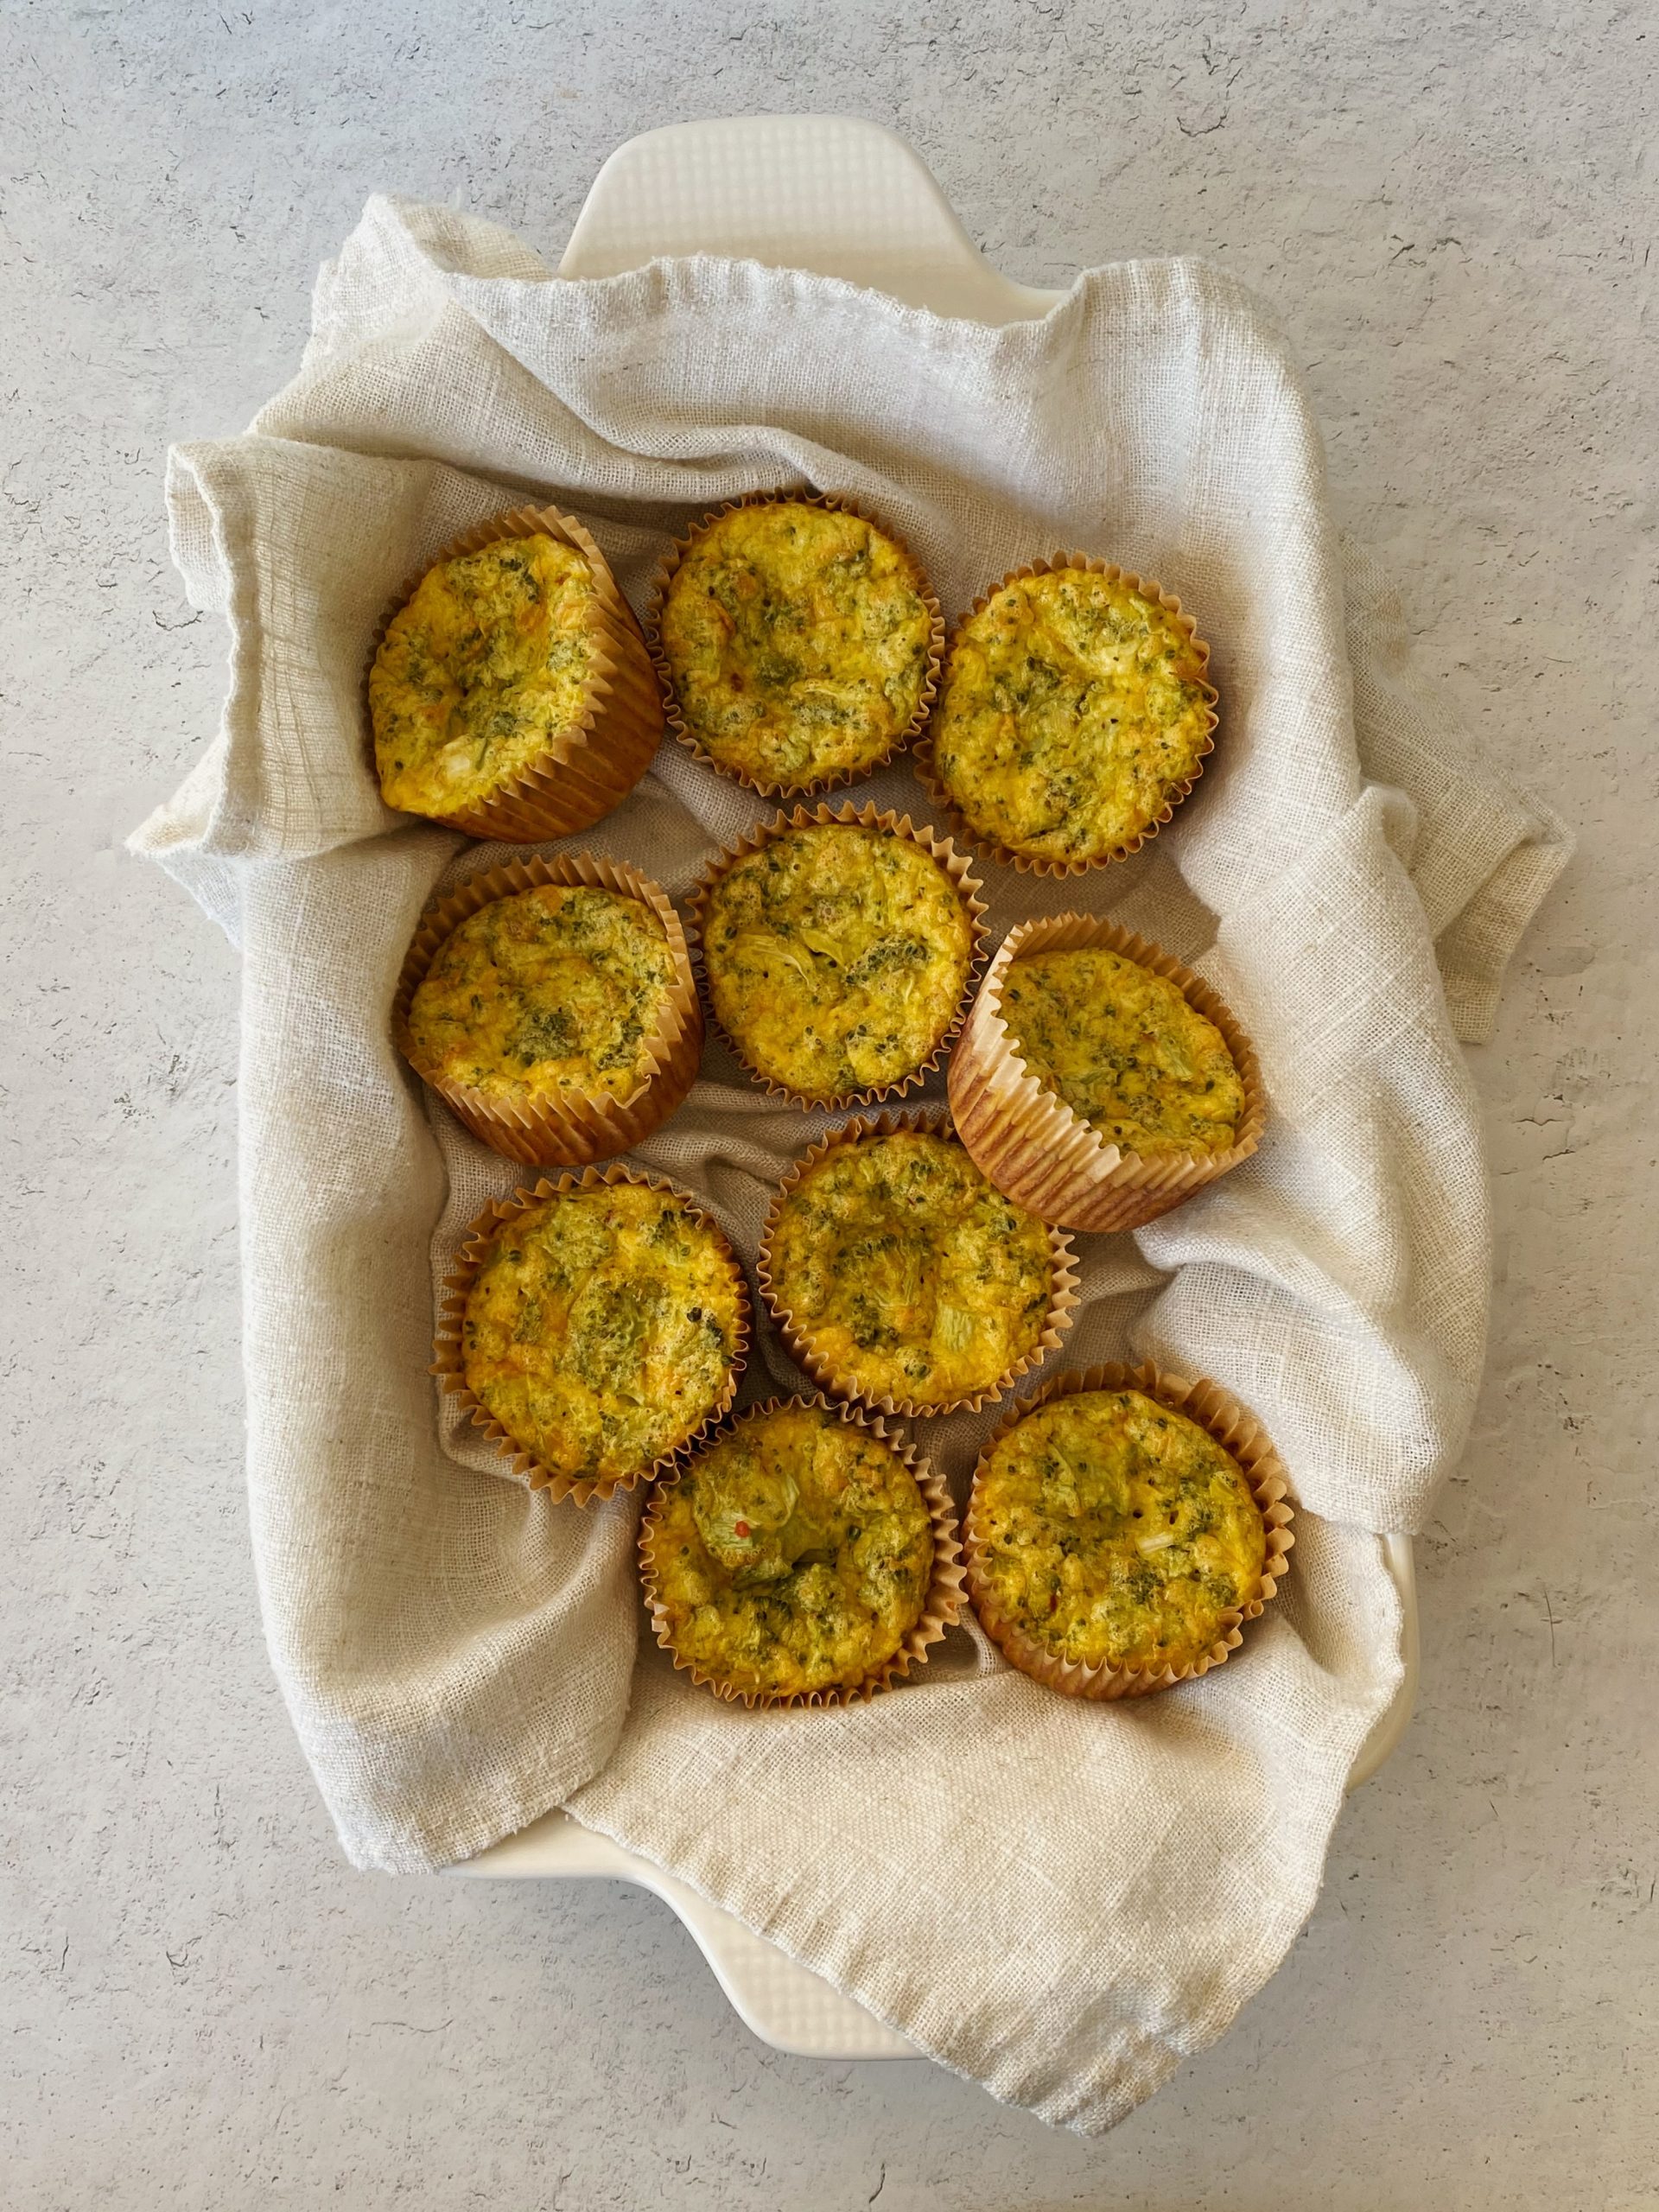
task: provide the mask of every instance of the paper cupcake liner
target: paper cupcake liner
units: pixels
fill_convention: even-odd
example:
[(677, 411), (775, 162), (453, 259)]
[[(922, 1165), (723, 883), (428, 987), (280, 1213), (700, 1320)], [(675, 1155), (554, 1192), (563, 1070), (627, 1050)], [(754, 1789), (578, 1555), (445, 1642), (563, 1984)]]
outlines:
[(953, 1133), (950, 1114), (937, 1108), (855, 1118), (819, 1141), (798, 1159), (773, 1196), (765, 1224), (757, 1265), (757, 1282), (762, 1298), (791, 1357), (824, 1393), (834, 1398), (855, 1401), (886, 1415), (907, 1419), (942, 1416), (957, 1411), (976, 1411), (1002, 1396), (1013, 1384), (1058, 1348), (1071, 1324), (1077, 1304), (1077, 1280), (1071, 1237), (1061, 1229), (1049, 1227), (1052, 1296), (1037, 1346), (988, 1386), (975, 1394), (936, 1402), (872, 1395), (816, 1351), (810, 1334), (781, 1302), (771, 1270), (772, 1247), (785, 1202), (804, 1178), (832, 1153), (864, 1140), (905, 1131), (948, 1137)]
[(656, 681), (639, 628), (597, 543), (581, 523), (551, 507), (523, 507), (480, 523), (429, 557), (391, 602), (373, 639), (364, 677), (370, 765), (374, 766), (372, 722), (366, 708), (367, 680), (391, 623), (431, 569), (448, 560), (508, 539), (545, 534), (580, 552), (593, 571), (597, 588), (599, 624), (581, 710), (537, 764), (500, 783), (487, 797), (461, 812), (429, 818), (476, 838), (530, 844), (587, 830), (616, 807), (644, 775), (660, 741), (664, 719)]
[[(1212, 1381), (1194, 1382), (1147, 1363), (1137, 1367), (1115, 1363), (1066, 1371), (1014, 1406), (988, 1438), (977, 1465), (963, 1529), (966, 1587), (981, 1625), (1012, 1665), (1065, 1695), (1100, 1701), (1140, 1697), (1205, 1674), (1224, 1662), (1243, 1641), (1243, 1624), (1260, 1616), (1287, 1571), (1287, 1554), (1294, 1541), (1286, 1471), (1269, 1439), (1255, 1417)], [(1242, 1608), (1224, 1614), (1218, 1639), (1195, 1662), (1156, 1671), (1086, 1665), (1058, 1658), (1000, 1615), (983, 1586), (981, 1571), (984, 1544), (976, 1520), (982, 1474), (995, 1447), (1033, 1410), (1056, 1398), (1089, 1391), (1133, 1389), (1194, 1421), (1238, 1461), (1266, 1526), (1267, 1548), (1262, 1573), (1255, 1592)]]
[[(850, 800), (810, 810), (802, 805), (747, 832), (735, 844), (727, 847), (702, 873), (688, 899), (686, 931), (710, 1022), (747, 1073), (772, 1096), (803, 1108), (849, 1109), (899, 1096), (922, 1084), (936, 1070), (966, 1017), (983, 953), (985, 904), (978, 896), (982, 886), (950, 839), (940, 839), (930, 827), (867, 803), (860, 809)], [(707, 903), (715, 887), (730, 868), (788, 831), (832, 823), (851, 824), (888, 833), (920, 848), (945, 871), (968, 915), (970, 932), (969, 959), (962, 1001), (928, 1056), (916, 1069), (895, 1081), (828, 1097), (810, 1097), (777, 1081), (757, 1066), (720, 1021), (707, 972), (702, 926)]]
[[(975, 827), (946, 790), (938, 776), (931, 731), (912, 747), (912, 757), (918, 779), (957, 836), (974, 849), (1022, 873), (1054, 877), (1077, 876), (1132, 855), (1157, 834), (1201, 775), (1203, 760), (1213, 750), (1218, 694), (1205, 679), (1201, 685), (1209, 703), (1209, 719), (1199, 757), (1188, 778), (1167, 788), (1164, 804), (1150, 823), (1103, 855), (1085, 860), (1065, 861), (1016, 851)], [(1154, 582), (1084, 554), (1062, 552), (1014, 569), (975, 601), (969, 613), (958, 620), (945, 645), (944, 673), (948, 674), (950, 658), (964, 624), (982, 612), (997, 592), (1011, 584), (1046, 574), (1075, 569), (1101, 575), (1152, 601), (1170, 615), (1192, 642), (1202, 668), (1207, 670), (1210, 647), (1197, 636), (1195, 626), (1177, 599)]]
[[(457, 886), (427, 908), (406, 956), (391, 1008), (394, 1042), (411, 1067), (473, 1133), (498, 1154), (528, 1165), (570, 1167), (607, 1158), (637, 1146), (678, 1109), (697, 1075), (705, 1030), (684, 931), (667, 894), (649, 877), (625, 864), (585, 851), (550, 860), (533, 857), (486, 871)], [(650, 909), (664, 930), (677, 972), (663, 1011), (646, 1044), (651, 1071), (626, 1097), (602, 1092), (563, 1094), (559, 1099), (512, 1103), (474, 1086), (448, 1081), (423, 1064), (407, 1024), (413, 995), (453, 931), (486, 905), (546, 885), (602, 888), (638, 900)]]
[[(978, 1166), (1003, 1192), (1046, 1221), (1090, 1232), (1133, 1230), (1167, 1211), (1250, 1155), (1259, 1144), (1266, 1116), (1265, 1097), (1255, 1050), (1226, 1004), (1205, 980), (1152, 943), (1103, 918), (1069, 913), (1020, 925), (1008, 934), (984, 976), (950, 1067), (949, 1092), (957, 1133)], [(1168, 981), (1219, 1030), (1239, 1071), (1245, 1107), (1233, 1145), (1226, 1149), (1143, 1158), (1109, 1141), (1033, 1075), (1013, 1046), (1001, 1006), (1009, 968), (1018, 954), (1083, 948), (1109, 949)]]
[[(639, 1558), (645, 1599), (657, 1642), (671, 1656), (676, 1670), (688, 1672), (694, 1685), (709, 1687), (720, 1698), (753, 1708), (843, 1707), (874, 1696), (925, 1662), (927, 1653), (959, 1619), (963, 1602), (963, 1576), (955, 1512), (944, 1479), (910, 1445), (889, 1433), (884, 1421), (815, 1394), (798, 1398), (775, 1396), (721, 1422), (717, 1431), (703, 1437), (697, 1452), (665, 1476), (643, 1516), (639, 1537)], [(655, 1501), (702, 1453), (747, 1422), (793, 1403), (820, 1408), (888, 1446), (910, 1470), (926, 1504), (934, 1535), (933, 1573), (920, 1616), (894, 1655), (854, 1685), (781, 1695), (742, 1689), (705, 1672), (675, 1649), (660, 1592), (655, 1561)]]
[[(471, 1224), (454, 1265), (446, 1276), (432, 1365), (429, 1370), (491, 1441), (514, 1476), (532, 1491), (545, 1491), (555, 1503), (568, 1498), (581, 1507), (634, 1488), (643, 1480), (664, 1476), (685, 1459), (730, 1411), (749, 1349), (752, 1316), (746, 1278), (726, 1233), (693, 1195), (667, 1179), (616, 1165), (538, 1180), (492, 1203)], [(474, 1394), (465, 1380), (462, 1329), (467, 1300), (493, 1236), (505, 1222), (549, 1198), (623, 1183), (670, 1193), (681, 1201), (700, 1223), (715, 1232), (725, 1253), (736, 1293), (736, 1344), (724, 1389), (702, 1422), (668, 1453), (623, 1476), (577, 1479), (548, 1468), (514, 1439)]]
[[(783, 488), (747, 493), (706, 514), (692, 530), (672, 543), (652, 578), (644, 631), (645, 639), (659, 684), (667, 727), (695, 759), (765, 798), (801, 798), (832, 790), (878, 772), (916, 737), (925, 725), (937, 695), (944, 642), (944, 625), (939, 604), (910, 544), (887, 521), (854, 497)], [(672, 579), (692, 545), (712, 524), (743, 508), (776, 504), (804, 505), (855, 515), (878, 531), (905, 554), (915, 571), (916, 587), (930, 616), (930, 641), (927, 672), (914, 715), (879, 759), (862, 767), (848, 769), (799, 785), (762, 780), (715, 760), (685, 723), (676, 696), (671, 666), (660, 635), (661, 619)]]

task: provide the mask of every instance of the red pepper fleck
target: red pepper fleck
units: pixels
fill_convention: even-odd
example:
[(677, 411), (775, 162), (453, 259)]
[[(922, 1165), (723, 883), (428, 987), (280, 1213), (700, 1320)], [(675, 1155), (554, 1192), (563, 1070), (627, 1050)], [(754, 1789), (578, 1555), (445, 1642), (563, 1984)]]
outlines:
[(751, 1533), (750, 1524), (742, 1520), (739, 1520), (734, 1522), (734, 1531), (739, 1537), (747, 1538)]
[(1052, 1615), (1058, 1609), (1058, 1591), (1051, 1592), (1048, 1610)]

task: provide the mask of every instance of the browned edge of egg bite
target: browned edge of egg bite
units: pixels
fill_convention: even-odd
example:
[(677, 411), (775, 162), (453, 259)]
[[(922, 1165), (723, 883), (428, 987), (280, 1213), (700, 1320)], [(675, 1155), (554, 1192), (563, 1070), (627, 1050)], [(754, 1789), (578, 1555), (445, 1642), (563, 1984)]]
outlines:
[[(1010, 931), (984, 975), (950, 1066), (949, 1091), (957, 1132), (977, 1165), (1001, 1190), (1045, 1220), (1093, 1233), (1133, 1230), (1173, 1209), (1255, 1152), (1266, 1122), (1266, 1098), (1256, 1052), (1227, 1004), (1203, 978), (1156, 945), (1113, 922), (1068, 912), (1019, 925)], [(1012, 963), (1021, 954), (1084, 949), (1110, 950), (1171, 983), (1219, 1031), (1239, 1073), (1246, 1103), (1232, 1146), (1222, 1151), (1179, 1153), (1146, 1160), (1108, 1140), (1032, 1073), (1013, 1046), (1001, 997)]]
[[(686, 934), (710, 1025), (743, 1068), (769, 1095), (802, 1109), (852, 1109), (902, 1096), (923, 1084), (937, 1069), (967, 1019), (983, 957), (987, 937), (982, 887), (966, 855), (928, 826), (867, 802), (861, 807), (847, 799), (834, 806), (821, 803), (814, 810), (800, 805), (752, 829), (721, 851), (699, 876), (687, 900)], [(929, 1055), (913, 1071), (894, 1082), (826, 1097), (810, 1097), (788, 1088), (757, 1068), (726, 1030), (715, 1010), (703, 955), (702, 921), (707, 903), (717, 883), (732, 867), (789, 831), (834, 824), (849, 825), (893, 835), (920, 849), (944, 871), (963, 906), (969, 927), (969, 953), (963, 994), (958, 1007)]]
[[(471, 1132), (498, 1154), (527, 1165), (575, 1167), (609, 1158), (641, 1142), (677, 1109), (697, 1077), (704, 1036), (703, 1016), (684, 931), (666, 892), (643, 872), (601, 855), (581, 852), (545, 860), (535, 855), (483, 872), (456, 885), (428, 906), (410, 946), (394, 995), (391, 1014), (393, 1039), (400, 1053)], [(446, 1081), (423, 1065), (407, 1027), (413, 997), (444, 944), (460, 925), (489, 904), (543, 886), (601, 888), (633, 899), (648, 908), (664, 931), (677, 976), (662, 1014), (644, 1047), (654, 1065), (630, 1096), (573, 1092), (567, 1102), (512, 1105), (474, 1086)]]
[[(911, 757), (918, 777), (931, 801), (962, 842), (1020, 873), (1061, 878), (1080, 875), (1130, 856), (1156, 836), (1201, 776), (1203, 759), (1213, 751), (1219, 694), (1205, 680), (1202, 686), (1209, 703), (1208, 726), (1198, 759), (1190, 776), (1169, 789), (1162, 809), (1149, 826), (1101, 857), (1067, 861), (1015, 851), (983, 835), (968, 821), (938, 777), (930, 733), (925, 731), (912, 747)], [(1014, 568), (976, 599), (952, 626), (944, 650), (944, 673), (963, 626), (983, 613), (995, 594), (1014, 582), (1071, 569), (1100, 575), (1153, 601), (1168, 613), (1187, 636), (1202, 667), (1207, 671), (1210, 651), (1179, 600), (1155, 582), (1080, 552), (1058, 551), (1051, 556)]]
[(949, 1112), (943, 1109), (918, 1109), (855, 1118), (819, 1141), (797, 1160), (772, 1197), (765, 1222), (757, 1262), (757, 1287), (790, 1355), (822, 1391), (833, 1397), (856, 1400), (880, 1414), (899, 1418), (938, 1417), (958, 1411), (976, 1411), (1001, 1397), (1017, 1380), (1041, 1364), (1050, 1352), (1058, 1350), (1071, 1325), (1078, 1302), (1075, 1252), (1070, 1236), (1062, 1229), (1048, 1227), (1052, 1295), (1040, 1338), (1032, 1351), (986, 1388), (969, 1396), (933, 1402), (868, 1395), (838, 1376), (834, 1368), (813, 1350), (810, 1336), (796, 1324), (791, 1310), (780, 1303), (771, 1271), (772, 1246), (784, 1204), (810, 1172), (835, 1152), (863, 1141), (905, 1131), (949, 1138), (956, 1134)]
[[(1114, 1363), (1066, 1371), (1011, 1408), (982, 1446), (963, 1529), (966, 1587), (979, 1624), (1014, 1667), (1064, 1695), (1097, 1702), (1138, 1698), (1202, 1675), (1224, 1662), (1243, 1641), (1243, 1624), (1261, 1616), (1288, 1569), (1287, 1554), (1294, 1542), (1286, 1468), (1256, 1417), (1211, 1380), (1192, 1381), (1148, 1362), (1136, 1367)], [(983, 1592), (976, 1572), (982, 1546), (975, 1519), (981, 1472), (996, 1446), (1029, 1414), (1056, 1398), (1090, 1392), (1135, 1390), (1192, 1421), (1236, 1460), (1264, 1522), (1267, 1554), (1256, 1591), (1246, 1605), (1222, 1615), (1223, 1632), (1196, 1662), (1153, 1671), (1070, 1662), (1034, 1643), (998, 1613)]]
[(363, 677), (364, 721), (368, 760), (378, 790), (372, 722), (367, 706), (369, 678), (391, 624), (431, 570), (446, 562), (503, 541), (545, 534), (578, 551), (594, 573), (600, 624), (583, 707), (543, 764), (505, 780), (484, 801), (453, 816), (426, 817), (478, 839), (529, 844), (580, 832), (610, 813), (641, 779), (660, 742), (664, 724), (661, 697), (641, 630), (595, 540), (579, 521), (553, 507), (524, 506), (481, 522), (427, 557), (390, 601), (372, 639)]
[[(857, 498), (802, 488), (763, 490), (743, 494), (704, 514), (694, 526), (675, 540), (660, 561), (651, 582), (643, 635), (659, 688), (665, 726), (693, 757), (722, 776), (766, 798), (804, 798), (875, 774), (915, 740), (926, 723), (937, 696), (944, 650), (945, 626), (939, 602), (913, 550), (893, 525)], [(862, 767), (843, 770), (802, 785), (760, 780), (715, 760), (684, 722), (676, 697), (671, 665), (661, 639), (660, 622), (672, 579), (694, 543), (715, 524), (741, 509), (777, 505), (801, 505), (855, 515), (889, 540), (906, 557), (914, 570), (916, 592), (928, 612), (930, 626), (928, 666), (912, 719), (880, 758)]]
[[(725, 1418), (702, 1436), (680, 1465), (663, 1474), (648, 1498), (639, 1531), (638, 1552), (644, 1598), (658, 1643), (671, 1656), (675, 1669), (690, 1673), (693, 1685), (708, 1688), (726, 1701), (769, 1708), (845, 1707), (874, 1696), (925, 1662), (928, 1652), (959, 1620), (965, 1603), (964, 1574), (955, 1508), (944, 1479), (912, 1445), (889, 1429), (882, 1418), (815, 1393), (798, 1396), (775, 1396)], [(887, 1446), (912, 1473), (928, 1511), (934, 1538), (933, 1571), (920, 1616), (893, 1656), (855, 1684), (779, 1695), (741, 1688), (706, 1674), (675, 1650), (660, 1599), (654, 1559), (655, 1520), (652, 1508), (657, 1495), (677, 1481), (692, 1461), (747, 1422), (793, 1404), (822, 1409)]]
[[(642, 1480), (664, 1477), (691, 1453), (730, 1411), (752, 1342), (752, 1309), (746, 1275), (723, 1228), (691, 1192), (664, 1177), (614, 1164), (561, 1175), (556, 1182), (543, 1177), (533, 1186), (520, 1186), (506, 1198), (494, 1199), (471, 1224), (450, 1270), (445, 1277), (430, 1374), (492, 1442), (515, 1477), (532, 1491), (544, 1491), (554, 1503), (568, 1498), (580, 1507), (635, 1488)], [(556, 1197), (627, 1183), (673, 1196), (718, 1239), (731, 1270), (735, 1296), (736, 1343), (723, 1393), (701, 1424), (670, 1453), (624, 1476), (580, 1480), (549, 1469), (517, 1442), (467, 1387), (464, 1370), (463, 1327), (468, 1296), (498, 1230), (515, 1216)]]

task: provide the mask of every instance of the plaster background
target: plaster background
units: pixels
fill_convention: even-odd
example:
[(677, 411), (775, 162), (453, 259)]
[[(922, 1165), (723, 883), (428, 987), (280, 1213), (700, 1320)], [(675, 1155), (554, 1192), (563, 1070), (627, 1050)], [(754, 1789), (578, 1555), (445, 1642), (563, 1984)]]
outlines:
[[(1659, 21), (1639, 7), (1414, 1), (967, 6), (823, 0), (809, 12), (700, 0), (126, 6), (6, 3), (0, 16), (0, 688), (5, 768), (3, 1163), (6, 1324), (0, 1802), (7, 1895), (0, 1972), (0, 2154), (16, 2212), (86, 2207), (712, 2207), (943, 2212), (1109, 2206), (1288, 2212), (1659, 2205), (1655, 1605), (1656, 969), (1655, 306)], [(1490, 752), (1569, 816), (1582, 848), (1518, 960), (1495, 1042), (1475, 1052), (1497, 1179), (1500, 1249), (1491, 1366), (1473, 1442), (1421, 1547), (1424, 1694), (1406, 1745), (1346, 1813), (1319, 1910), (1281, 1974), (1227, 2039), (1102, 2145), (1058, 2135), (922, 2063), (830, 2068), (774, 2055), (742, 2029), (667, 1910), (632, 1889), (376, 1880), (344, 1867), (281, 1711), (262, 1649), (241, 1502), (234, 1187), (235, 958), (180, 893), (118, 848), (213, 733), (224, 639), (184, 604), (167, 559), (160, 483), (168, 440), (234, 432), (297, 362), (312, 276), (376, 188), (446, 199), (518, 226), (556, 258), (595, 168), (616, 143), (668, 120), (766, 109), (847, 110), (905, 131), (997, 265), (1038, 283), (1128, 251), (1202, 251), (1267, 294), (1302, 353), (1327, 430), (1338, 516), (1404, 574), (1421, 652)]]

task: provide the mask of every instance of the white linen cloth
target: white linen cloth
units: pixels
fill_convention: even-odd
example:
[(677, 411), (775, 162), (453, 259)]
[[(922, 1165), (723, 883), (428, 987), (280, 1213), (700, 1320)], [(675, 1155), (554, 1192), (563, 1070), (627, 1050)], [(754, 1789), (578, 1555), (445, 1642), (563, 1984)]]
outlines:
[[(1468, 764), (1464, 739), (1409, 666), (1397, 603), (1326, 519), (1319, 441), (1294, 370), (1257, 303), (1223, 275), (1180, 259), (1089, 271), (1043, 320), (998, 328), (938, 318), (838, 282), (702, 257), (595, 283), (563, 282), (510, 234), (448, 211), (377, 200), (320, 283), (303, 370), (242, 437), (175, 453), (168, 484), (175, 553), (194, 601), (228, 619), (232, 682), (221, 734), (176, 797), (136, 835), (244, 948), (241, 1185), (251, 1526), (270, 1652), (298, 1732), (353, 1862), (413, 1872), (467, 1857), (556, 1805), (664, 1864), (995, 2094), (1088, 2132), (1108, 2127), (1224, 2028), (1276, 1967), (1313, 1907), (1350, 1764), (1401, 1680), (1400, 1612), (1375, 1531), (1415, 1529), (1463, 1442), (1482, 1362), (1490, 1252), (1478, 1112), (1455, 1038), (1484, 1034), (1510, 949), (1567, 853), (1560, 823)], [(1300, 1516), (1288, 1585), (1234, 1661), (1204, 1681), (1128, 1707), (1075, 1704), (1031, 1684), (966, 1626), (911, 1683), (849, 1713), (747, 1713), (691, 1687), (639, 1631), (630, 1497), (584, 1511), (523, 1492), (428, 1378), (436, 1279), (480, 1205), (521, 1179), (427, 1097), (392, 1052), (387, 1010), (405, 944), (433, 888), (499, 855), (383, 806), (363, 748), (365, 655), (390, 593), (469, 523), (526, 498), (569, 505), (591, 525), (636, 605), (667, 537), (741, 490), (800, 482), (867, 499), (910, 538), (950, 616), (1018, 561), (1076, 546), (1156, 577), (1196, 613), (1223, 701), (1217, 747), (1193, 797), (1136, 860), (1058, 886), (983, 863), (994, 925), (1077, 905), (1121, 917), (1213, 979), (1260, 1046), (1271, 1119), (1254, 1160), (1137, 1236), (1082, 1239), (1084, 1308), (1055, 1367), (1135, 1353), (1213, 1376), (1261, 1414), (1292, 1471)], [(639, 1156), (704, 1193), (751, 1263), (770, 1186), (830, 1117), (779, 1108), (713, 1043), (691, 1101)], [(643, 866), (680, 897), (716, 842), (769, 810), (668, 743), (639, 791), (581, 842)], [(961, 1491), (992, 1413), (915, 1426)], [(927, 799), (903, 764), (849, 792), (927, 818)], [(802, 1379), (763, 1332), (744, 1401)]]

